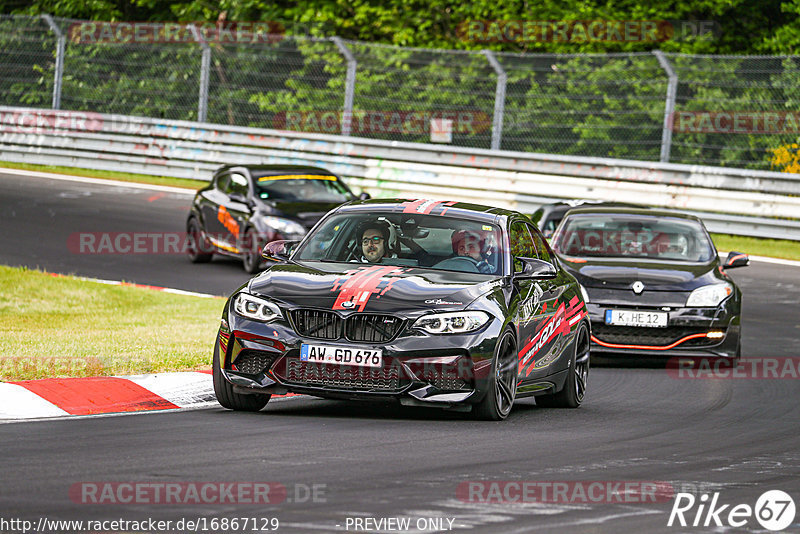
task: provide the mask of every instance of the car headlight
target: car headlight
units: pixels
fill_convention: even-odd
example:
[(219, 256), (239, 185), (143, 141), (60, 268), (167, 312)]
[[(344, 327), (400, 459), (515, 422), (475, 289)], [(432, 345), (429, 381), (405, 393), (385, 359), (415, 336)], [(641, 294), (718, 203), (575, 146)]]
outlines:
[(481, 311), (464, 311), (462, 312), (456, 312), (429, 314), (421, 317), (414, 323), (413, 328), (418, 328), (432, 334), (453, 334), (470, 332), (478, 329), (487, 323), (490, 319), (490, 315)]
[(264, 299), (245, 293), (238, 293), (234, 299), (233, 304), (233, 308), (238, 314), (253, 320), (268, 322), (281, 317), (280, 309), (274, 304)]
[(271, 216), (263, 216), (262, 219), (265, 224), (283, 234), (298, 235), (303, 235), (306, 233), (306, 229), (300, 224), (292, 220)]
[(686, 302), (686, 307), (716, 307), (733, 293), (733, 288), (731, 284), (726, 283), (707, 285), (696, 289), (690, 294)]

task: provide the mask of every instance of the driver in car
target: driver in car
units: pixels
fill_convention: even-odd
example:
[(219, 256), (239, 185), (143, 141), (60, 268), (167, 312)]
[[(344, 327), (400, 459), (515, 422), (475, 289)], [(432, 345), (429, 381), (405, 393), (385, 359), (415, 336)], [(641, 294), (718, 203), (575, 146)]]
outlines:
[(361, 263), (380, 263), (386, 254), (386, 246), (388, 239), (388, 229), (381, 225), (375, 224), (366, 226), (363, 230), (361, 238), (362, 256)]
[(454, 231), (451, 239), (454, 253), (458, 256), (464, 257), (468, 257), (475, 261), (478, 272), (485, 274), (489, 274), (494, 271), (494, 267), (486, 260), (481, 252), (484, 246), (484, 238), (477, 232), (465, 230)]

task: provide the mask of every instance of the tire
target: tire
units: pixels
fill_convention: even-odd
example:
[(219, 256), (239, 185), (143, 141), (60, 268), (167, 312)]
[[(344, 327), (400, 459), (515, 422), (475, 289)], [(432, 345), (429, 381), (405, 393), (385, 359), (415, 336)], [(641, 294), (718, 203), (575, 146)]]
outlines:
[(518, 374), (517, 363), (516, 343), (512, 331), (506, 330), (498, 342), (488, 382), (488, 390), (482, 401), (474, 406), (473, 413), (476, 419), (498, 421), (506, 419), (512, 408), (516, 394)]
[(207, 263), (213, 258), (213, 252), (207, 252), (211, 249), (203, 237), (201, 228), (196, 218), (192, 217), (189, 221), (187, 227), (188, 239), (187, 248), (190, 260), (194, 263)]
[(255, 412), (261, 410), (267, 403), (270, 399), (271, 395), (267, 394), (238, 394), (233, 391), (233, 386), (222, 375), (220, 365), (219, 342), (215, 341), (213, 361), (213, 372), (212, 370), (214, 391), (219, 404), (225, 408), (237, 411), (246, 411)]
[(536, 402), (538, 406), (562, 408), (578, 408), (582, 403), (585, 396), (589, 373), (590, 345), (588, 330), (585, 325), (581, 324), (575, 338), (574, 351), (571, 357), (568, 369), (568, 375), (563, 388), (555, 394), (536, 396)]
[(242, 245), (243, 255), (242, 259), (244, 270), (251, 275), (257, 273), (260, 269), (262, 261), (260, 248), (258, 246), (258, 240), (256, 234), (252, 228), (248, 228), (245, 233), (244, 240)]

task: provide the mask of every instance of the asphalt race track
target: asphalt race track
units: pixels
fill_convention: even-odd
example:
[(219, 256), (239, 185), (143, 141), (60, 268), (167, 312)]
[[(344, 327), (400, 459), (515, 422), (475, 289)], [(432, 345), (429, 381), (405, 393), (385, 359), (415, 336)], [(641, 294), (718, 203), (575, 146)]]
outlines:
[[(258, 526), (237, 531), (268, 531), (270, 517), (280, 520), (279, 532), (602, 532), (765, 532), (753, 516), (740, 528), (707, 526), (691, 526), (703, 495), (729, 507), (719, 516), (724, 523), (735, 504), (754, 505), (766, 490), (784, 490), (800, 505), (800, 378), (691, 379), (659, 368), (605, 367), (592, 369), (586, 403), (578, 410), (542, 409), (532, 400), (519, 401), (508, 420), (500, 423), (475, 422), (466, 414), (295, 397), (273, 400), (260, 414), (234, 413), (219, 408), (148, 414), (35, 421), (0, 425), (0, 519), (53, 520), (195, 520), (203, 517), (210, 532), (232, 532), (236, 529), (211, 528), (211, 520), (240, 518)], [(137, 189), (0, 174), (0, 263), (225, 295), (248, 279), (238, 262), (223, 259), (197, 266), (180, 254), (82, 254), (69, 248), (70, 235), (82, 232), (182, 232), (191, 196)], [(743, 355), (747, 358), (783, 362), (797, 354), (800, 337), (800, 268), (756, 262), (731, 273), (744, 292)], [(154, 504), (146, 502), (91, 504), (80, 490), (106, 488), (106, 482), (139, 484), (272, 483), (286, 489), (286, 499), (265, 504), (193, 502)], [(656, 482), (670, 491), (653, 502), (626, 502), (617, 495), (583, 500), (572, 489), (595, 483)], [(522, 498), (520, 491), (494, 493), (496, 502), (472, 502), (498, 488), (516, 488), (507, 482), (548, 487), (568, 480), (570, 493), (550, 504)], [(685, 513), (689, 527), (667, 526), (674, 500), (672, 492), (693, 493), (699, 503)], [(408, 518), (411, 528), (398, 531), (396, 523), (366, 523), (365, 519)], [(114, 531), (160, 531), (128, 526)]]

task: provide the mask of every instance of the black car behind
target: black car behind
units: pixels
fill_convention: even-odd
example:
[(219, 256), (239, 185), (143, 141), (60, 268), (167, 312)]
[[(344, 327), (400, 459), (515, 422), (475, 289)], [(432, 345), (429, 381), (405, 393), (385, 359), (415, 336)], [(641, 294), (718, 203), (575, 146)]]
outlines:
[(263, 264), (260, 251), (266, 242), (283, 239), (301, 239), (328, 210), (357, 198), (339, 177), (322, 168), (303, 166), (271, 165), (254, 165), (248, 166), (226, 165), (215, 172), (210, 183), (196, 193), (187, 221), (187, 231), (190, 237), (189, 255), (192, 261), (198, 263), (209, 262), (215, 253), (241, 258), (246, 271), (254, 274)]
[(744, 254), (732, 252), (726, 262), (720, 262), (717, 251), (702, 222), (695, 216), (664, 210), (609, 208), (584, 208), (569, 211), (552, 239), (552, 245), (565, 267), (582, 285), (592, 326), (593, 353), (597, 354), (614, 352), (632, 355), (657, 355), (671, 357), (720, 357), (736, 361), (741, 354), (741, 291), (727, 273), (727, 269), (747, 265), (749, 258)]

